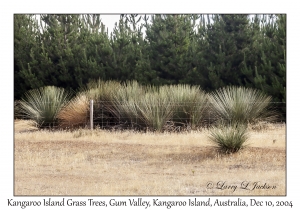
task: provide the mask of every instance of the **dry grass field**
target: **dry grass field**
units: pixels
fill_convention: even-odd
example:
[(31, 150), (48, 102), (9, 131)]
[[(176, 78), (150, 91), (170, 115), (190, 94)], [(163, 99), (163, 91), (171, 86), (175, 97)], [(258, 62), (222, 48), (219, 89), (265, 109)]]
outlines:
[(100, 130), (53, 131), (37, 130), (32, 123), (24, 121), (15, 121), (14, 156), (14, 195), (21, 195), (169, 195), (286, 195), (286, 140), (285, 125), (275, 125), (269, 124), (262, 127), (257, 126), (250, 130), (249, 146), (235, 154), (228, 155), (220, 154), (207, 139), (208, 130), (179, 133), (141, 133), (130, 131), (108, 131)]

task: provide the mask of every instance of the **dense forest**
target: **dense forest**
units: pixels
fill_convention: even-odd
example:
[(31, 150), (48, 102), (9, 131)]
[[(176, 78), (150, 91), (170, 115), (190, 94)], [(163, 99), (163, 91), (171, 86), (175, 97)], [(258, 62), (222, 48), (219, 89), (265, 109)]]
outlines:
[(285, 117), (286, 99), (286, 15), (279, 14), (273, 15), (249, 15), (243, 14), (209, 15), (193, 14), (183, 15), (179, 14), (169, 15), (137, 15), (133, 14), (121, 15), (112, 32), (108, 34), (107, 28), (101, 21), (101, 14), (83, 15), (46, 14), (40, 15), (17, 14), (14, 17), (14, 99), (19, 100), (27, 90), (51, 85), (75, 91), (74, 93), (91, 81), (95, 79), (125, 81), (134, 80), (143, 85), (185, 84), (198, 85), (207, 92), (229, 85), (240, 86), (258, 89), (271, 96), (281, 112)]

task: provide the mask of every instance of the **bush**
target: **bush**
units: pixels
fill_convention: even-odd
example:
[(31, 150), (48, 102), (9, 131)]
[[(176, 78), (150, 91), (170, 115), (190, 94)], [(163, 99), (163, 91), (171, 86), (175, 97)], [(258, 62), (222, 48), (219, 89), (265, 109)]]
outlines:
[(135, 81), (127, 81), (126, 83), (122, 84), (121, 88), (113, 95), (113, 102), (111, 111), (118, 120), (119, 118), (119, 122), (127, 126), (136, 127), (141, 127), (145, 126), (143, 120), (141, 120), (141, 114), (138, 105), (142, 98), (146, 93), (146, 89)]
[(172, 117), (173, 111), (173, 107), (167, 96), (168, 92), (164, 92), (148, 92), (143, 96), (141, 98), (139, 103), (137, 103), (137, 108), (139, 112), (140, 118), (144, 125), (151, 130), (161, 132), (166, 124)]
[(222, 124), (222, 123), (217, 126), (211, 128), (209, 138), (212, 143), (215, 144), (217, 148), (221, 151), (225, 153), (234, 153), (238, 151), (246, 146), (245, 143), (246, 142), (248, 138), (247, 129), (247, 125), (234, 123), (235, 124)]
[(85, 90), (83, 90), (83, 91), (90, 101), (90, 99), (94, 99), (94, 123), (103, 126), (106, 124), (110, 125), (117, 122), (115, 122), (118, 117), (118, 111), (115, 107), (114, 99), (114, 95), (118, 92), (121, 87), (120, 83), (116, 81), (103, 81), (99, 79), (100, 80), (90, 82), (87, 86)]
[(236, 87), (225, 87), (215, 91), (210, 94), (210, 101), (212, 104), (214, 118), (222, 120), (223, 122), (232, 123), (241, 123), (245, 124), (250, 123), (255, 123), (259, 121), (272, 121), (276, 120), (277, 115), (275, 111), (271, 108), (271, 102), (272, 98), (266, 95), (262, 92), (258, 90), (248, 88), (240, 87)]
[(51, 86), (47, 86), (38, 89), (34, 89), (26, 92), (24, 97), (19, 101), (19, 112), (24, 118), (33, 120), (37, 123), (39, 127), (44, 126), (49, 126), (55, 124), (57, 120), (57, 116), (59, 112), (62, 108), (69, 100), (70, 94), (62, 88)]
[(109, 125), (116, 125), (129, 127), (147, 128), (151, 130), (162, 131), (168, 121), (172, 121), (178, 126), (189, 126), (193, 129), (201, 125), (208, 107), (208, 96), (201, 90), (199, 86), (181, 85), (163, 86), (159, 87), (151, 86), (144, 86), (140, 85), (135, 81), (128, 81), (125, 83), (121, 83), (113, 81), (105, 81), (98, 80), (89, 83), (84, 91), (89, 98), (95, 100), (94, 107), (94, 122)]
[(173, 111), (173, 116), (171, 120), (177, 125), (190, 126), (191, 129), (194, 129), (200, 126), (204, 123), (205, 117), (205, 113), (207, 112), (209, 103), (207, 94), (201, 90), (199, 86), (194, 86), (182, 84), (178, 85), (166, 86), (161, 87), (161, 91), (169, 91), (169, 94), (167, 96), (171, 102), (172, 107)]

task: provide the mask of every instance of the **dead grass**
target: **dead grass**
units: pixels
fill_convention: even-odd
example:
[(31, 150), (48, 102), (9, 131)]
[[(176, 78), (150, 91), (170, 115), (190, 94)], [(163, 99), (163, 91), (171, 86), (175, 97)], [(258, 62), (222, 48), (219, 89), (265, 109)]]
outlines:
[(14, 125), (14, 131), (17, 132), (23, 132), (34, 131), (38, 130), (37, 125), (37, 123), (35, 121), (31, 120), (15, 120)]
[[(139, 133), (130, 131), (120, 132), (112, 132), (100, 130), (93, 131), (81, 129), (74, 131), (51, 131), (19, 132), (15, 128), (15, 187), (14, 191), (15, 195), (286, 195), (286, 162), (285, 125), (277, 126), (270, 124), (268, 128), (252, 130), (250, 136), (249, 147), (235, 154), (229, 155), (222, 155), (213, 148), (207, 138), (207, 130), (182, 133)], [(261, 185), (277, 186), (275, 189), (261, 189), (247, 190), (240, 187), (242, 182), (249, 183), (247, 189), (252, 189), (256, 181)], [(208, 183), (213, 183), (213, 188), (207, 187)], [(238, 187), (233, 190), (234, 185)]]
[(89, 106), (89, 100), (87, 96), (83, 93), (81, 93), (74, 98), (64, 107), (62, 109), (58, 114), (57, 118), (59, 119), (59, 124), (61, 128), (71, 127), (70, 125), (72, 125), (72, 127), (75, 127), (81, 126), (87, 124), (88, 120)]

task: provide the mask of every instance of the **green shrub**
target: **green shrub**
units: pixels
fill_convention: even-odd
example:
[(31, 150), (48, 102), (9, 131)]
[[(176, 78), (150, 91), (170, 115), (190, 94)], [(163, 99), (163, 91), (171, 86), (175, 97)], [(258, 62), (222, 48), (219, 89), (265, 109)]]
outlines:
[(243, 124), (239, 124), (235, 123), (231, 124), (223, 124), (221, 123), (217, 126), (213, 126), (210, 130), (209, 140), (220, 150), (225, 153), (234, 153), (238, 151), (246, 146), (245, 143), (246, 142), (248, 138), (247, 129), (247, 125)]
[(275, 112), (271, 106), (271, 97), (258, 90), (242, 87), (225, 87), (215, 91), (210, 94), (210, 99), (211, 105), (213, 109), (213, 118), (221, 120), (228, 123), (241, 123), (245, 124), (250, 123), (254, 123), (260, 121), (271, 121), (275, 120), (277, 116)]
[(37, 122), (38, 126), (46, 126), (55, 124), (57, 120), (57, 116), (59, 112), (62, 108), (69, 100), (70, 94), (62, 88), (51, 86), (48, 86), (37, 89), (33, 89), (25, 93), (24, 97), (19, 101), (19, 107), (21, 115), (25, 118), (33, 120)]
[(165, 91), (169, 92), (168, 97), (171, 102), (172, 107), (173, 111), (173, 116), (171, 120), (175, 122), (176, 125), (190, 126), (192, 130), (200, 126), (204, 121), (206, 113), (207, 112), (209, 103), (207, 94), (201, 90), (199, 86), (195, 86), (180, 84), (181, 85), (163, 86), (160, 90), (161, 92)]
[(150, 91), (140, 98), (140, 102), (136, 103), (139, 115), (140, 115), (140, 119), (143, 123), (143, 125), (144, 125), (151, 130), (161, 132), (166, 124), (172, 117), (173, 111), (173, 107), (170, 101), (167, 96), (168, 92), (167, 91), (163, 92), (154, 92)]
[(93, 99), (94, 103), (94, 123), (96, 124), (100, 124), (102, 127), (105, 123), (106, 124), (110, 125), (115, 122), (118, 117), (118, 111), (115, 107), (114, 98), (114, 96), (119, 89), (121, 88), (121, 84), (119, 82), (115, 81), (102, 81), (100, 78), (99, 80), (88, 83), (86, 88), (83, 91), (90, 101), (90, 99)]
[(139, 126), (138, 127), (144, 126), (140, 116), (140, 112), (138, 106), (139, 102), (143, 99), (140, 98), (146, 94), (146, 92), (145, 87), (144, 87), (140, 85), (135, 81), (127, 81), (126, 83), (122, 84), (121, 88), (117, 91), (116, 92), (113, 97), (113, 103), (111, 112), (113, 112), (115, 117), (118, 118), (120, 123), (128, 125), (129, 125), (133, 127)]

